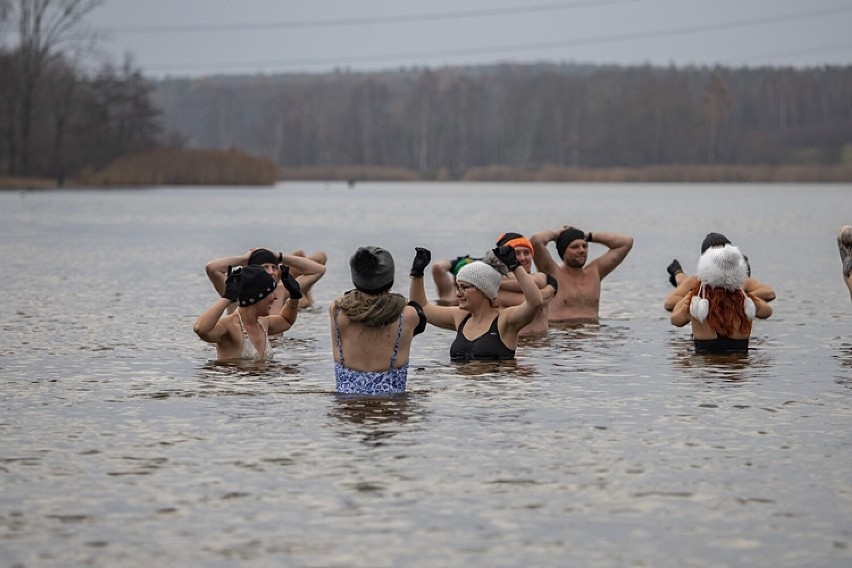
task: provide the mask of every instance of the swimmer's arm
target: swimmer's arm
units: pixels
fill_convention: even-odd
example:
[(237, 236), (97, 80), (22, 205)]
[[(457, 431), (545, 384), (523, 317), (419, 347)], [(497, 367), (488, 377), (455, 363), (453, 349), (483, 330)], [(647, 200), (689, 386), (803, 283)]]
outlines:
[(674, 308), (670, 317), (670, 320), (673, 326), (682, 327), (691, 321), (691, 315), (689, 311), (689, 306), (691, 298), (691, 294), (687, 295), (679, 300)]
[[(549, 285), (547, 282), (546, 273), (540, 272), (531, 275), (531, 276), (541, 292), (545, 299), (550, 296), (546, 296)], [(500, 290), (517, 293), (522, 292), (521, 287), (515, 278), (506, 278), (501, 281)], [(551, 290), (550, 294), (552, 295), (552, 287), (549, 289)]]
[(551, 274), (555, 274), (557, 266), (550, 253), (547, 246), (551, 241), (555, 241), (558, 237), (560, 231), (554, 230), (546, 230), (534, 233), (530, 238), (534, 251), (533, 261), (538, 271)]
[(431, 272), (436, 291), (439, 299), (447, 301), (452, 299), (455, 294), (454, 284), (455, 285), (454, 277), (451, 272), (452, 268), (451, 261), (446, 259), (436, 261), (432, 265)]
[(295, 324), (298, 314), (299, 304), (298, 300), (288, 298), (284, 303), (282, 308), (277, 315), (275, 314), (267, 316), (267, 328), (269, 334), (277, 334), (282, 333), (288, 330)]
[(755, 317), (760, 319), (764, 319), (768, 318), (772, 315), (773, 311), (771, 307), (766, 301), (761, 298), (755, 296), (751, 296), (756, 308)]
[(251, 250), (243, 255), (218, 258), (210, 261), (206, 264), (205, 269), (208, 278), (211, 282), (219, 296), (224, 293), (228, 266), (246, 266), (251, 252)]
[(748, 293), (767, 302), (773, 301), (776, 297), (775, 293), (773, 288), (753, 278), (749, 277), (746, 281), (743, 289)]
[(201, 314), (193, 326), (193, 330), (201, 340), (211, 343), (221, 343), (227, 334), (227, 329), (221, 322), (221, 317), (224, 312), (231, 303), (230, 299), (224, 298), (220, 298)]
[(524, 302), (516, 306), (505, 308), (507, 315), (507, 325), (516, 329), (519, 329), (530, 323), (535, 317), (543, 304), (543, 300), (541, 291), (534, 278), (525, 271), (523, 267), (518, 266), (513, 273), (524, 295)]
[(689, 292), (696, 282), (696, 276), (686, 276), (680, 283), (666, 298), (664, 302), (664, 308), (668, 311), (672, 311), (680, 300)]
[(599, 243), (610, 249), (591, 263), (597, 266), (601, 280), (603, 279), (617, 267), (622, 263), (632, 248), (634, 242), (633, 238), (627, 235), (615, 232), (601, 232), (595, 231), (591, 234), (594, 240), (589, 242)]
[(409, 299), (418, 303), (422, 308), (429, 324), (446, 329), (456, 329), (455, 318), (455, 313), (460, 311), (459, 308), (441, 306), (437, 306), (429, 303), (425, 290), (424, 281), (424, 277), (414, 277), (410, 277)]
[(282, 255), (282, 262), (287, 266), (298, 271), (299, 275), (299, 283), (301, 287), (309, 287), (316, 283), (326, 272), (326, 266), (309, 258), (295, 255)]

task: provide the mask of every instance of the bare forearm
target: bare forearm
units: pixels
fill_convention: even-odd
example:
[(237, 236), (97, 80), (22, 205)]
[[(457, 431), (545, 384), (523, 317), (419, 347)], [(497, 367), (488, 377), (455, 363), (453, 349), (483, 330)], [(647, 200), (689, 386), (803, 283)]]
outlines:
[(518, 284), (525, 298), (525, 302), (535, 309), (538, 309), (543, 303), (541, 290), (532, 276), (527, 273), (523, 267), (517, 267), (514, 272)]
[(409, 295), (409, 299), (413, 300), (425, 308), (428, 303), (428, 299), (425, 291), (424, 278), (422, 277), (414, 277), (410, 277)]
[(299, 301), (295, 299), (289, 299), (284, 302), (283, 308), (278, 313), (279, 318), (270, 318), (270, 322), (269, 329), (270, 333), (281, 333), (290, 329), (295, 323), (297, 319), (299, 307)]
[(620, 233), (603, 231), (603, 232), (594, 231), (586, 234), (587, 238), (592, 237), (590, 242), (599, 243), (611, 249), (622, 249), (626, 248), (628, 251), (633, 246), (633, 238), (629, 236)]
[(220, 298), (204, 311), (197, 319), (193, 327), (194, 332), (203, 339), (207, 339), (219, 321), (224, 312), (231, 303), (231, 300), (224, 298)]
[(285, 265), (295, 269), (302, 275), (313, 275), (322, 276), (326, 270), (325, 266), (309, 258), (292, 255), (282, 255), (282, 261)]
[(227, 272), (229, 266), (246, 266), (248, 261), (248, 253), (247, 255), (224, 257), (212, 260), (205, 265), (205, 271), (215, 290), (221, 295), (225, 289), (225, 283)]

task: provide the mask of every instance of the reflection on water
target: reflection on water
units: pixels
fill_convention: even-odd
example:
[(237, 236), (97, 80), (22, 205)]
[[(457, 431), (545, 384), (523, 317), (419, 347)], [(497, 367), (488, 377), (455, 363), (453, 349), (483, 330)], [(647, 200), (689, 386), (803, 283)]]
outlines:
[[(736, 212), (710, 197), (734, 191), (731, 187), (515, 186), (358, 184), (356, 189), (302, 183), (271, 189), (168, 190), (0, 195), (5, 290), (14, 291), (0, 306), (2, 393), (0, 397), (0, 534), (3, 566), (291, 565), (296, 566), (630, 566), (844, 566), (852, 562), (852, 512), (848, 482), (852, 420), (852, 308), (839, 277), (834, 237), (849, 189), (738, 188)], [(625, 231), (637, 240), (628, 260), (604, 281), (600, 321), (556, 324), (546, 336), (520, 338), (515, 362), (450, 362), (451, 333), (431, 327), (414, 341), (407, 394), (381, 399), (335, 395), (327, 308), (332, 299), (351, 286), (346, 260), (358, 244), (386, 245), (398, 259), (397, 291), (404, 291), (413, 246), (429, 245), (436, 259), (487, 248), (508, 224), (526, 233), (567, 223)], [(260, 245), (286, 250), (307, 245), (329, 253), (329, 271), (315, 289), (316, 307), (301, 311), (295, 327), (273, 342), (272, 362), (216, 364), (215, 349), (194, 337), (191, 323), (215, 296), (202, 270), (208, 259)], [(672, 257), (691, 258), (708, 230), (721, 230), (743, 245), (761, 279), (776, 285), (775, 315), (759, 325), (746, 355), (695, 355), (687, 330), (672, 328), (660, 304), (670, 290), (665, 269)], [(54, 268), (33, 284), (32, 259), (48, 260)], [(699, 206), (713, 227), (697, 227), (690, 211)], [(285, 206), (290, 213), (286, 228), (267, 212)], [(775, 261), (780, 248), (806, 265)], [(328, 210), (352, 213), (329, 225)], [(525, 208), (515, 207), (519, 190), (525, 195)], [(257, 205), (234, 210), (236, 201)]]
[(401, 431), (410, 420), (422, 420), (426, 410), (410, 392), (384, 397), (362, 397), (354, 395), (335, 394), (329, 415), (348, 426), (355, 426), (355, 430), (348, 428), (342, 429), (340, 433), (345, 436), (355, 436), (368, 445), (376, 446)]

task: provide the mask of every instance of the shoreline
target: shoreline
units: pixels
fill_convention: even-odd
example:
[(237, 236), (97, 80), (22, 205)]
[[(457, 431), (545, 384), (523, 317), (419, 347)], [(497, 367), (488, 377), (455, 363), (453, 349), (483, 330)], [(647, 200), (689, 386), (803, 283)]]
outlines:
[[(299, 181), (344, 181), (352, 185), (358, 182), (414, 182), (567, 183), (852, 183), (852, 164), (826, 166), (805, 165), (753, 166), (728, 165), (710, 166), (650, 166), (638, 168), (575, 168), (546, 165), (538, 168), (516, 168), (508, 166), (493, 166), (469, 169), (455, 176), (444, 170), (426, 174), (395, 167), (359, 166), (323, 166), (291, 168), (280, 168), (278, 178), (271, 184), (240, 184), (246, 187), (270, 187), (280, 182)], [(233, 186), (232, 180), (212, 181), (208, 172), (197, 175), (198, 183), (187, 181), (196, 176), (186, 176), (181, 184), (152, 184), (148, 182), (112, 184), (84, 183), (71, 178), (60, 186), (57, 180), (44, 177), (0, 176), (0, 191), (21, 191), (77, 189), (119, 189), (183, 185), (189, 188), (201, 186)]]

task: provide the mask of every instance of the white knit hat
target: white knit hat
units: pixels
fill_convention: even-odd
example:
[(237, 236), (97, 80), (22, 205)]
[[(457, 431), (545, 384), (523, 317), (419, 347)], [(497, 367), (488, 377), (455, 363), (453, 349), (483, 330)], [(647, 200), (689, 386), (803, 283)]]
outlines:
[(697, 266), (696, 275), (703, 284), (716, 288), (723, 288), (729, 290), (737, 290), (742, 288), (748, 276), (748, 269), (744, 257), (737, 247), (728, 244), (722, 247), (710, 247), (701, 255)]
[(485, 296), (491, 300), (495, 300), (503, 277), (501, 273), (487, 263), (478, 260), (468, 264), (461, 268), (456, 277), (457, 282), (464, 282), (472, 285), (482, 292)]

